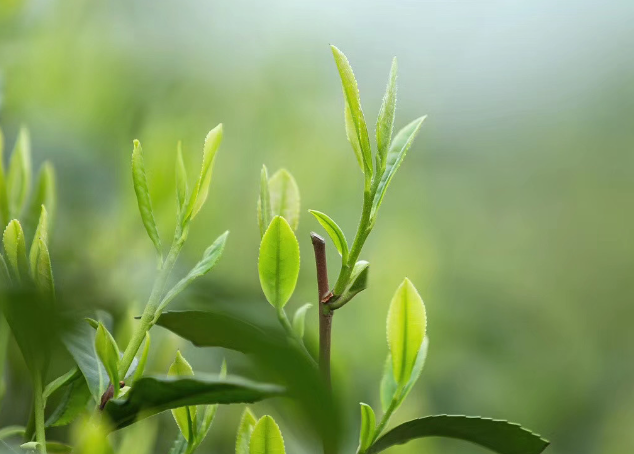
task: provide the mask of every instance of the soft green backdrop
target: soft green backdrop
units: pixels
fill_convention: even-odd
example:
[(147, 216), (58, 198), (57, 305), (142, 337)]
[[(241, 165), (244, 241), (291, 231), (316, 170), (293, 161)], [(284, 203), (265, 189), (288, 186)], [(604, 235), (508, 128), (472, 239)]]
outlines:
[[(379, 220), (362, 257), (372, 264), (370, 289), (335, 315), (333, 367), (354, 428), (358, 425), (358, 401), (378, 404), (378, 385), (386, 352), (385, 319), (390, 297), (405, 275), (415, 283), (427, 305), (431, 346), (424, 375), (394, 422), (429, 413), (479, 414), (521, 422), (554, 442), (548, 453), (624, 453), (634, 451), (633, 271), (634, 123), (634, 4), (630, 1), (360, 1), (176, 1), (0, 0), (0, 123), (11, 146), (20, 123), (31, 128), (35, 162), (52, 159), (59, 176), (59, 211), (51, 251), (58, 288), (88, 281), (87, 294), (74, 297), (122, 315), (138, 312), (154, 276), (155, 257), (137, 213), (129, 168), (133, 138), (142, 140), (161, 235), (169, 239), (174, 223), (173, 161), (177, 139), (182, 139), (189, 173), (197, 171), (204, 134), (219, 122), (225, 124), (225, 138), (218, 156), (208, 203), (195, 222), (180, 266), (186, 271), (220, 232), (232, 230), (221, 264), (190, 293), (205, 304), (234, 305), (265, 313), (270, 309), (260, 292), (256, 264), (259, 237), (255, 211), (260, 166), (289, 168), (300, 185), (303, 213), (298, 233), (303, 254), (299, 286), (289, 308), (315, 301), (316, 287), (308, 232), (320, 229), (307, 208), (328, 212), (351, 238), (360, 212), (362, 179), (343, 129), (343, 98), (328, 44), (333, 42), (347, 54), (356, 72), (368, 123), (374, 125), (393, 54), (400, 58), (397, 127), (422, 114), (430, 115), (386, 197)], [(9, 394), (0, 413), (0, 425), (24, 422), (30, 396), (23, 366), (15, 349), (11, 353)], [(202, 452), (231, 453), (240, 408), (222, 408)], [(317, 446), (301, 442), (301, 429), (272, 406), (257, 405), (256, 414), (271, 410), (282, 427), (289, 452), (316, 452)], [(482, 453), (470, 445), (425, 440), (392, 450), (396, 453)], [(223, 353), (180, 345), (196, 370), (217, 371)], [(166, 372), (179, 343), (155, 328), (165, 353), (153, 355), (153, 369)], [(165, 453), (177, 430), (169, 413), (155, 421), (162, 426), (153, 452)], [(242, 358), (229, 354), (229, 369), (239, 370)], [(308, 332), (314, 339), (317, 318), (311, 311)], [(194, 304), (184, 295), (173, 304), (182, 308)], [(337, 253), (330, 247), (332, 266)]]

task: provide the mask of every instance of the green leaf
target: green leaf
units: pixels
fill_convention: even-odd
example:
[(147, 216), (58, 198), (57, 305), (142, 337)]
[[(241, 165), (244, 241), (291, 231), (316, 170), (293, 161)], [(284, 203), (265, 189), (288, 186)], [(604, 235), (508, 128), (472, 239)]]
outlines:
[(408, 382), (397, 396), (398, 386), (394, 378), (391, 355), (388, 354), (385, 365), (380, 387), (381, 402), (383, 411), (386, 411), (395, 398), (397, 401), (395, 409), (403, 402), (419, 378), (425, 365), (428, 350), (429, 340), (428, 336), (425, 336), (418, 353), (416, 359), (411, 376)]
[[(204, 407), (204, 412), (197, 430), (196, 435), (195, 446), (199, 446), (207, 435), (210, 429), (218, 409), (218, 403), (213, 405), (208, 405)], [(223, 359), (219, 376), (220, 380), (226, 378), (227, 374), (227, 368), (226, 361)]]
[(50, 257), (48, 249), (44, 241), (40, 240), (38, 249), (39, 249), (36, 266), (35, 275), (34, 277), (36, 285), (40, 291), (50, 299), (54, 299), (55, 293), (54, 282)]
[(18, 280), (27, 278), (29, 274), (29, 268), (26, 253), (26, 249), (24, 233), (19, 221), (14, 218), (7, 226), (3, 234), (3, 242), (8, 261), (13, 275), (17, 277)]
[(74, 367), (66, 373), (50, 382), (44, 389), (43, 394), (43, 398), (45, 401), (54, 393), (61, 388), (72, 383), (73, 382), (82, 377), (81, 372), (78, 367)]
[(243, 413), (238, 427), (235, 452), (237, 454), (249, 454), (249, 448), (251, 436), (257, 422), (255, 417), (251, 410), (247, 406)]
[(0, 252), (0, 289), (6, 286), (9, 286), (10, 282), (10, 273), (5, 260), (2, 254)]
[(29, 254), (30, 269), (33, 277), (36, 277), (36, 272), (39, 254), (40, 254), (40, 239), (46, 244), (48, 243), (48, 214), (44, 205), (41, 205), (39, 219), (36, 230), (34, 235)]
[(271, 416), (265, 415), (256, 424), (253, 430), (250, 441), (250, 454), (285, 454), (285, 450), (284, 443), (281, 432), (279, 428)]
[(31, 160), (31, 151), (30, 136), (28, 130), (23, 126), (19, 132), (18, 138), (11, 156), (7, 178), (7, 187), (9, 206), (9, 218), (13, 217), (16, 218), (20, 216), (25, 205), (30, 187), (32, 175)]
[(12, 437), (24, 436), (23, 435), (26, 431), (25, 427), (21, 426), (7, 426), (0, 429), (0, 440), (3, 440)]
[(177, 205), (178, 221), (182, 228), (182, 226), (186, 208), (188, 188), (187, 179), (187, 175), (182, 152), (182, 145), (180, 140), (177, 145), (177, 151), (175, 167), (175, 177), (176, 187)]
[(357, 294), (366, 289), (368, 285), (369, 267), (369, 263), (363, 260), (359, 260), (355, 265), (351, 274), (350, 279), (350, 284), (344, 293), (344, 296), (348, 296), (351, 297)]
[(207, 377), (199, 375), (195, 377), (154, 377), (148, 376), (141, 378), (123, 399), (117, 399), (109, 401), (105, 409), (116, 429), (128, 426), (136, 421), (164, 411), (185, 406), (217, 404), (250, 403), (283, 394), (283, 388), (274, 385), (258, 383), (238, 377), (228, 377), (222, 380), (216, 376)]
[(132, 155), (132, 174), (135, 191), (139, 209), (144, 226), (162, 261), (162, 250), (160, 238), (154, 216), (148, 187), (145, 169), (142, 147), (138, 140), (134, 140), (134, 147)]
[(293, 329), (297, 334), (300, 339), (303, 339), (305, 330), (305, 321), (306, 313), (313, 305), (309, 303), (306, 303), (299, 308), (295, 313), (293, 318), (292, 325)]
[(203, 160), (201, 168), (201, 172), (195, 188), (191, 196), (187, 218), (193, 219), (201, 209), (207, 198), (212, 175), (214, 159), (223, 137), (223, 125), (220, 124), (210, 131), (206, 137), (203, 148)]
[(340, 76), (346, 104), (346, 123), (346, 128), (348, 132), (353, 128), (348, 126), (350, 122), (354, 126), (353, 139), (350, 140), (356, 154), (354, 137), (355, 137), (361, 152), (364, 172), (367, 178), (371, 177), (373, 172), (372, 159), (372, 155), (367, 128), (362, 110), (357, 82), (351, 67), (345, 55), (335, 46), (331, 46), (333, 54)]
[[(190, 425), (188, 421), (194, 422), (196, 415), (196, 406), (191, 406), (189, 407), (181, 407), (172, 409), (172, 414), (181, 432), (187, 441), (191, 440), (195, 434), (190, 433)], [(193, 370), (190, 365), (181, 354), (178, 350), (176, 357), (169, 369), (168, 376), (179, 377), (193, 376), (194, 374)]]
[(269, 226), (261, 242), (259, 256), (258, 267), (261, 286), (269, 303), (279, 310), (287, 303), (294, 291), (298, 279), (300, 263), (299, 250), (299, 245), (295, 236), (287, 221), (282, 216), (276, 216)]
[(347, 241), (343, 232), (336, 222), (324, 213), (314, 210), (309, 210), (326, 231), (330, 237), (342, 258), (342, 263), (347, 263), (349, 251)]
[(344, 111), (344, 115), (346, 134), (348, 140), (352, 147), (359, 166), (362, 172), (364, 172), (364, 160), (355, 125), (350, 108), (347, 102), (345, 102)]
[(54, 169), (51, 163), (47, 161), (41, 165), (37, 179), (36, 188), (30, 203), (29, 218), (32, 226), (40, 215), (42, 204), (46, 207), (50, 224), (54, 218), (55, 214), (57, 200), (56, 189), (56, 178)]
[(410, 379), (417, 355), (425, 335), (426, 325), (425, 307), (421, 298), (412, 283), (406, 278), (397, 290), (391, 301), (387, 321), (387, 337), (391, 355), (395, 381), (400, 387), (404, 387)]
[(516, 424), (505, 421), (477, 417), (438, 415), (412, 420), (394, 428), (378, 439), (366, 453), (375, 454), (395, 445), (403, 444), (413, 439), (433, 436), (459, 439), (476, 444), (500, 454), (538, 454), (544, 451), (549, 444), (546, 440)]
[(418, 133), (423, 122), (426, 118), (426, 115), (413, 121), (409, 124), (399, 131), (391, 143), (389, 151), (387, 155), (385, 172), (382, 175), (375, 194), (373, 201), (371, 213), (371, 219), (375, 219), (378, 210), (383, 200), (386, 191), (393, 177), (403, 161), (410, 147)]
[(392, 136), (394, 119), (395, 118), (396, 96), (397, 89), (396, 85), (397, 71), (397, 61), (395, 57), (392, 62), (388, 84), (386, 90), (377, 120), (376, 129), (376, 137), (379, 162), (381, 165), (381, 172), (385, 169), (387, 156)]
[(117, 397), (119, 390), (119, 381), (118, 366), (120, 355), (118, 347), (114, 339), (108, 330), (104, 326), (101, 322), (100, 322), (95, 335), (95, 350), (105, 369), (114, 388), (114, 396)]
[(7, 224), (10, 218), (9, 207), (8, 195), (7, 190), (7, 183), (5, 175), (3, 154), (4, 150), (4, 136), (2, 131), (0, 128), (0, 223), (3, 227)]
[(143, 350), (137, 367), (134, 373), (130, 384), (131, 386), (143, 376), (147, 362), (151, 343), (150, 340), (150, 336), (149, 332), (146, 332)]
[(359, 448), (358, 452), (363, 453), (368, 449), (373, 439), (376, 422), (375, 414), (371, 406), (364, 403), (360, 403), (361, 411), (361, 424), (359, 440)]
[(223, 252), (229, 232), (227, 231), (214, 241), (214, 243), (206, 249), (201, 260), (193, 267), (191, 271), (172, 288), (164, 297), (160, 304), (157, 312), (158, 314), (180, 293), (186, 288), (196, 279), (207, 273), (213, 268), (220, 258)]
[(268, 183), (270, 198), (271, 217), (277, 216), (281, 216), (285, 218), (293, 230), (297, 230), (300, 216), (300, 196), (299, 189), (295, 180), (291, 174), (285, 169), (280, 169), (271, 177)]
[(67, 388), (61, 400), (46, 422), (46, 427), (57, 427), (67, 425), (71, 423), (86, 410), (88, 404), (91, 400), (91, 394), (85, 379), (80, 376), (80, 379), (73, 381)]
[(270, 223), (272, 218), (271, 199), (269, 189), (269, 181), (267, 168), (264, 164), (261, 171), (260, 186), (260, 191), (257, 208), (258, 222), (261, 237), (263, 237)]

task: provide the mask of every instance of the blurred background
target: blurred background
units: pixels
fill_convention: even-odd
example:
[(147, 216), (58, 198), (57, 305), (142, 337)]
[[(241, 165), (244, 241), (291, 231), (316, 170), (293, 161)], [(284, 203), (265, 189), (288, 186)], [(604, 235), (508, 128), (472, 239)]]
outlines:
[[(421, 380), (392, 422), (435, 413), (484, 415), (519, 422), (553, 441), (548, 453), (634, 453), (633, 269), (634, 125), (634, 3), (630, 1), (357, 1), (174, 1), (0, 0), (0, 122), (10, 151), (21, 123), (31, 128), (34, 164), (52, 160), (58, 175), (59, 199), (51, 250), (57, 287), (77, 303), (111, 311), (124, 338), (129, 314), (139, 314), (155, 275), (155, 256), (138, 214), (130, 173), (132, 139), (141, 139), (160, 231), (165, 241), (173, 235), (175, 206), (173, 166), (177, 140), (182, 139), (190, 177), (198, 171), (204, 134), (223, 121), (226, 135), (217, 157), (209, 200), (193, 226), (176, 277), (186, 272), (215, 237), (228, 228), (232, 233), (220, 265), (172, 304), (176, 308), (216, 305), (269, 316), (270, 308), (260, 292), (257, 270), (259, 236), (256, 213), (260, 166), (289, 169), (300, 185), (303, 212), (298, 233), (303, 254), (300, 282), (288, 309), (316, 300), (315, 272), (308, 232), (321, 230), (306, 209), (327, 211), (352, 239), (360, 213), (363, 180), (344, 132), (341, 85), (328, 45), (334, 43), (348, 55), (356, 74), (371, 137), (393, 55), (399, 58), (399, 84), (396, 129), (423, 114), (430, 115), (386, 195), (377, 224), (361, 257), (372, 263), (370, 288), (335, 315), (333, 353), (335, 380), (351, 422), (350, 451), (355, 447), (359, 400), (380, 408), (378, 388), (386, 353), (385, 320), (390, 297), (405, 275), (418, 287), (427, 307), (430, 353)], [(242, 357), (213, 349), (198, 350), (155, 327), (152, 371), (165, 372), (179, 347), (197, 371), (217, 371), (224, 355), (231, 371), (240, 372)], [(30, 384), (14, 344), (9, 352), (8, 392), (0, 412), (0, 427), (28, 419)], [(231, 453), (241, 407), (222, 408), (200, 453)], [(255, 413), (273, 412), (281, 426), (289, 452), (317, 452), (319, 447), (302, 441), (302, 429), (273, 404), (258, 404)], [(428, 439), (391, 449), (395, 453), (484, 453), (472, 445)], [(151, 419), (146, 430), (158, 434), (149, 452), (166, 453), (178, 431), (169, 413)], [(308, 337), (316, 338), (316, 310), (308, 315)], [(329, 247), (332, 280), (338, 272), (336, 251)]]

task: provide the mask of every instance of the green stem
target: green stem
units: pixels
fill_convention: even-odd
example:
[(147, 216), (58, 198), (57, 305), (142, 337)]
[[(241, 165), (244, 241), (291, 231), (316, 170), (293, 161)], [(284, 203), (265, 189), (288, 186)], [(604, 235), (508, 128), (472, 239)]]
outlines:
[(392, 415), (398, 406), (398, 399), (396, 395), (395, 395), (392, 400), (388, 408), (382, 417), (377, 427), (376, 427), (372, 441), (372, 443), (376, 442), (376, 441), (384, 430)]
[(45, 427), (44, 410), (43, 389), (42, 378), (40, 372), (36, 372), (33, 374), (34, 396), (34, 401), (35, 431), (36, 441), (39, 446), (39, 452), (42, 454), (46, 454), (46, 446)]

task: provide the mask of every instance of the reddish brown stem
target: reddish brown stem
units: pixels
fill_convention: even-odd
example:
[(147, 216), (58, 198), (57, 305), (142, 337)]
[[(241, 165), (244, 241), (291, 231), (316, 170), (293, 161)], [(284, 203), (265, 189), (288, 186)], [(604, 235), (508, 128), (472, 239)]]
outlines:
[(317, 275), (319, 308), (319, 367), (322, 375), (328, 387), (331, 387), (330, 359), (331, 345), (331, 337), (333, 312), (327, 304), (332, 296), (329, 286), (325, 244), (325, 240), (316, 233), (311, 232), (311, 240), (313, 245), (315, 257)]

